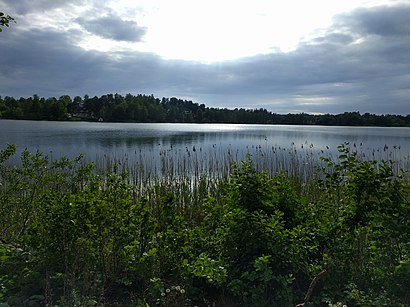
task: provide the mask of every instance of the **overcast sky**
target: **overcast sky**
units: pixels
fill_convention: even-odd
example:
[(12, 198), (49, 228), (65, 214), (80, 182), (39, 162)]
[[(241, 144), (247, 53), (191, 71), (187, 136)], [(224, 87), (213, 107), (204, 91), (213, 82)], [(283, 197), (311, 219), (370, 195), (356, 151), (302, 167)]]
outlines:
[(410, 114), (410, 1), (312, 0), (288, 0), (284, 1), (262, 0), (74, 0), (0, 0), (0, 10), (14, 17), (17, 21), (0, 33), (0, 96), (29, 97), (35, 94), (44, 97), (99, 95), (110, 93), (152, 94), (157, 97), (176, 97), (216, 107), (241, 108), (264, 108), (277, 113), (338, 113), (354, 111), (382, 114)]

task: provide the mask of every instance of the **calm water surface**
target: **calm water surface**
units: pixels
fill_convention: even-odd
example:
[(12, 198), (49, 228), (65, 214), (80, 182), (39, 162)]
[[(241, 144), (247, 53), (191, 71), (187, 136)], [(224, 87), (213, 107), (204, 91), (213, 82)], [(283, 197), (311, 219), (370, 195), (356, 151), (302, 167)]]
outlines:
[(358, 127), (299, 126), (281, 125), (248, 125), (214, 124), (163, 124), (117, 123), (63, 122), (30, 121), (0, 120), (0, 144), (3, 149), (6, 143), (13, 143), (17, 145), (19, 152), (25, 148), (32, 150), (39, 150), (56, 158), (63, 156), (74, 157), (81, 153), (85, 154), (88, 160), (94, 160), (106, 156), (119, 158), (127, 156), (129, 160), (143, 156), (154, 161), (162, 155), (173, 153), (181, 153), (198, 156), (203, 159), (207, 155), (222, 156), (228, 152), (234, 159), (243, 159), (246, 153), (257, 154), (275, 153), (282, 150), (292, 150), (307, 154), (337, 155), (337, 146), (345, 142), (349, 142), (351, 146), (371, 157), (379, 159), (394, 158), (408, 161), (410, 153), (410, 128)]

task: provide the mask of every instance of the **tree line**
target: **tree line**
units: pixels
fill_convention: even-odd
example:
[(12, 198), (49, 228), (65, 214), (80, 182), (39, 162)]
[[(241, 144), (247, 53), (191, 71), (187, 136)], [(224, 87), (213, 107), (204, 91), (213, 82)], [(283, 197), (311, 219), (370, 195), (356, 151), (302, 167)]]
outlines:
[(252, 109), (237, 108), (233, 109), (208, 107), (194, 102), (173, 97), (160, 99), (153, 96), (140, 94), (136, 95), (128, 94), (124, 96), (119, 94), (107, 94), (99, 97), (79, 96), (72, 98), (68, 95), (64, 95), (58, 98), (52, 97), (46, 98), (35, 95), (31, 97), (16, 99), (10, 96), (0, 97), (0, 119), (52, 120), (78, 120), (120, 122), (140, 122), (203, 123), (266, 124), (317, 125), (366, 126), (403, 126), (410, 127), (410, 115), (379, 115), (367, 113), (361, 114), (357, 112), (346, 112), (339, 114), (329, 114), (315, 115), (303, 113), (295, 114), (278, 114), (262, 108)]

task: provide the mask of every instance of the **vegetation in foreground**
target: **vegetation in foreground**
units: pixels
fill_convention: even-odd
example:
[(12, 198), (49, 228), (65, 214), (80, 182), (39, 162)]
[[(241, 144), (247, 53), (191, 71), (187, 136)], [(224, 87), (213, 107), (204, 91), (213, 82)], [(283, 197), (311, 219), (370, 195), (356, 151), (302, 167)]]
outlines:
[(340, 146), (340, 156), (337, 162), (325, 157), (321, 175), (304, 181), (284, 173), (272, 176), (257, 170), (250, 158), (234, 166), (229, 177), (179, 177), (172, 180), (162, 177), (137, 185), (127, 178), (127, 171), (114, 167), (109, 171), (103, 172), (90, 163), (83, 163), (81, 157), (72, 160), (65, 158), (51, 161), (40, 153), (23, 152), (20, 163), (10, 163), (16, 153), (15, 146), (10, 145), (0, 153), (0, 306), (294, 306), (299, 303), (303, 306), (410, 306), (410, 229), (408, 225), (410, 214), (410, 183), (392, 172), (392, 163), (361, 160), (344, 145)]

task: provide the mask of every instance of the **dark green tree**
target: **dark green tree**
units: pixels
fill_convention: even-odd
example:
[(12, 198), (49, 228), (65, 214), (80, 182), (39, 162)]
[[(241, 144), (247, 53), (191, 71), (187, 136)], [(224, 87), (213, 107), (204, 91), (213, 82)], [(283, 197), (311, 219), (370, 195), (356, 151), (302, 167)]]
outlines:
[(1, 27), (5, 27), (3, 26), (9, 27), (9, 26), (11, 22), (15, 22), (15, 19), (12, 17), (8, 15), (6, 15), (2, 12), (0, 12), (0, 28), (0, 32), (2, 32), (2, 28)]

